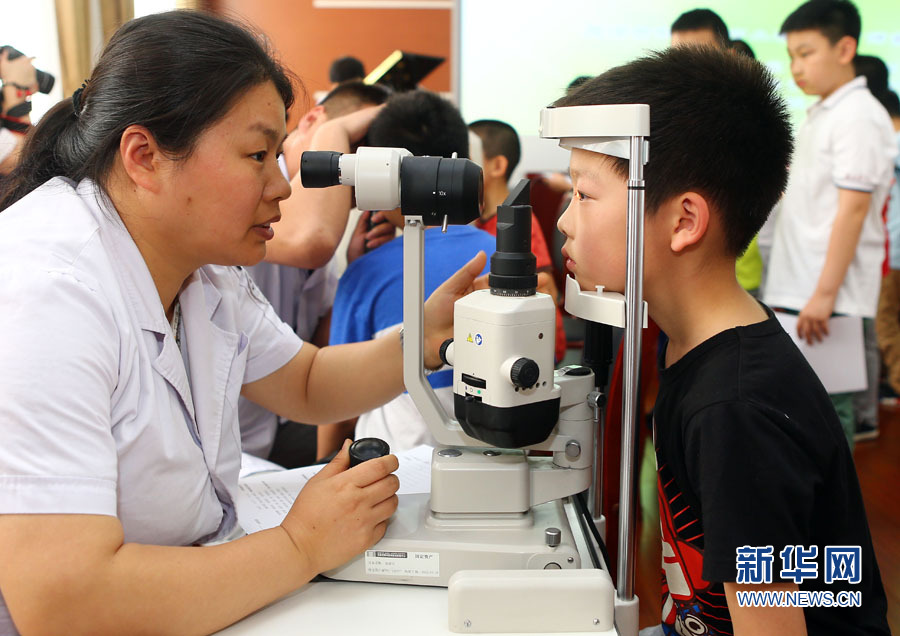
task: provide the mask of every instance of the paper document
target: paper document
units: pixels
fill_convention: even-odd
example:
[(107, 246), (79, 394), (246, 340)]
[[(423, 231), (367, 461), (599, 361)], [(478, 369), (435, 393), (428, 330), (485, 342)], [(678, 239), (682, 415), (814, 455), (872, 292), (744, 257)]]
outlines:
[(247, 453), (242, 453), (242, 460), (239, 478), (242, 479), (256, 473), (272, 471), (283, 471), (286, 469), (278, 464), (255, 456)]
[(861, 317), (842, 316), (830, 318), (828, 324), (829, 335), (821, 342), (811, 345), (797, 336), (797, 316), (781, 312), (774, 312), (784, 329), (790, 335), (817, 375), (828, 393), (839, 393), (859, 391), (866, 389), (867, 385), (862, 321)]
[[(274, 527), (280, 524), (293, 504), (294, 500), (303, 487), (323, 466), (317, 465), (288, 470), (256, 473), (239, 480), (239, 490), (236, 502), (238, 522), (247, 534)], [(431, 462), (432, 450), (430, 446), (423, 445), (402, 453), (398, 453), (399, 467), (396, 473), (400, 481), (399, 494), (417, 494), (430, 492)]]

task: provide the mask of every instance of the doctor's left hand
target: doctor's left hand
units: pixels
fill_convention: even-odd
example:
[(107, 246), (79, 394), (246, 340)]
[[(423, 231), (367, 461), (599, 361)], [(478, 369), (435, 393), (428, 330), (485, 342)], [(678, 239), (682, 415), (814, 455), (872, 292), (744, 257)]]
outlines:
[(349, 439), (334, 458), (305, 484), (281, 525), (296, 548), (300, 559), (308, 564), (311, 572), (318, 573), (337, 567), (371, 546), (383, 537), (389, 518), (397, 510), (399, 479), (394, 473), (399, 465), (397, 457), (392, 455), (372, 459), (349, 469)]
[(475, 290), (474, 281), (480, 275), (486, 264), (486, 255), (482, 250), (477, 255), (433, 292), (425, 303), (424, 310), (425, 352), (424, 366), (429, 369), (439, 368), (442, 364), (438, 352), (441, 344), (447, 339), (453, 337), (453, 318), (454, 302)]

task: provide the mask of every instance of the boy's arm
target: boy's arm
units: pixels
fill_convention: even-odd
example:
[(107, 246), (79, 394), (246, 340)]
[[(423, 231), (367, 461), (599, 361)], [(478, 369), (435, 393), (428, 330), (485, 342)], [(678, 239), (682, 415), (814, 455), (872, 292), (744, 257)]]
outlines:
[(837, 295), (849, 266), (853, 259), (871, 200), (871, 193), (839, 188), (838, 210), (831, 232), (824, 265), (814, 292), (804, 308), (799, 313), (797, 327), (798, 336), (812, 344), (821, 340), (828, 335), (828, 320), (832, 314)]
[[(313, 269), (325, 266), (333, 255), (345, 230), (352, 202), (350, 189), (346, 187), (335, 187), (316, 189), (306, 189), (302, 187), (301, 177), (299, 173), (291, 178), (292, 195), (280, 203), (282, 218), (275, 227), (275, 236), (267, 245), (266, 261), (300, 268)], [(380, 111), (380, 107), (371, 107), (323, 123), (312, 137), (309, 150), (330, 150), (345, 153), (351, 152), (351, 146), (359, 141), (366, 133), (373, 119)]]
[(762, 585), (748, 585), (726, 582), (724, 586), (728, 608), (733, 624), (735, 636), (767, 636), (773, 634), (788, 636), (806, 636), (807, 632), (804, 613), (801, 607), (775, 607), (769, 606), (745, 607), (738, 604), (737, 591), (783, 592), (796, 591), (799, 587), (794, 583), (777, 583)]

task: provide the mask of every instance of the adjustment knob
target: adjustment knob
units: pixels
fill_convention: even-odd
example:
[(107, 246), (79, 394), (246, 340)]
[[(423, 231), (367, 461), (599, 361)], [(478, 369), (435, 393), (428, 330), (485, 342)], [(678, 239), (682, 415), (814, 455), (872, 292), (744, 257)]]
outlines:
[(453, 338), (449, 338), (443, 342), (440, 346), (439, 351), (439, 356), (442, 362), (446, 365), (452, 366), (452, 361), (448, 360), (447, 353), (449, 348), (453, 343)]
[(516, 386), (523, 389), (533, 386), (538, 381), (540, 372), (537, 363), (530, 359), (526, 358), (520, 358), (513, 363), (510, 372), (510, 378), (512, 383)]
[(350, 461), (350, 467), (353, 467), (365, 461), (384, 456), (390, 453), (389, 445), (385, 441), (378, 438), (362, 438), (352, 443), (349, 449)]
[[(549, 527), (545, 529), (545, 539), (546, 545), (552, 548), (558, 547), (561, 542), (561, 532), (558, 528), (554, 527)], [(557, 564), (556, 566), (558, 569), (559, 567)]]

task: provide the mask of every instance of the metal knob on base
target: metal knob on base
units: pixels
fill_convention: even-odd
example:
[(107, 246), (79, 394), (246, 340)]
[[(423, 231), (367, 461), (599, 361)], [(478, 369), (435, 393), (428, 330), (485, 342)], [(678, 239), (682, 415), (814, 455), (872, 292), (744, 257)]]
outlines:
[(554, 527), (550, 527), (545, 530), (545, 538), (546, 544), (550, 547), (556, 547), (560, 545), (561, 541), (561, 532), (559, 528)]

